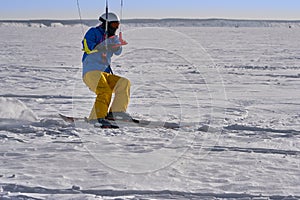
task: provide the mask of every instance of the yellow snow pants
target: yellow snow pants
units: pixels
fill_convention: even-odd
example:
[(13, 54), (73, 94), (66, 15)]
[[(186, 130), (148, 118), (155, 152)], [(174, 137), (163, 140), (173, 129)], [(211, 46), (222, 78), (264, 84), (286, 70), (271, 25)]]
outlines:
[[(85, 74), (83, 78), (84, 83), (88, 86), (90, 90), (94, 92), (97, 95), (92, 109), (88, 120), (96, 119), (101, 118), (105, 118), (107, 114), (110, 105), (109, 112), (126, 112), (129, 103), (130, 97), (130, 82), (128, 79), (101, 71), (90, 71)], [(114, 99), (111, 105), (110, 106), (111, 100), (113, 92), (114, 94)]]

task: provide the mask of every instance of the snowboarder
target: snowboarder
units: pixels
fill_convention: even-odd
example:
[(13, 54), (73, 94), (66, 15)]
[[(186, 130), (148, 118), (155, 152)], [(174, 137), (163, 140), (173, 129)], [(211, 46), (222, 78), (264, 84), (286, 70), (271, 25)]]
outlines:
[[(83, 41), (82, 40), (84, 54), (82, 58), (83, 74), (83, 81), (89, 88), (92, 91), (97, 95), (89, 117), (88, 116), (88, 121), (92, 123), (100, 123), (101, 127), (108, 128), (114, 126), (109, 120), (119, 119), (128, 121), (132, 120), (131, 116), (126, 111), (129, 103), (130, 95), (130, 81), (127, 79), (113, 74), (110, 66), (111, 62), (111, 57), (114, 55), (120, 55), (122, 51), (122, 40), (115, 34), (120, 24), (120, 18), (114, 13), (110, 12), (102, 14), (99, 18), (100, 24), (99, 26), (90, 28), (85, 35)], [(115, 95), (112, 104), (110, 105), (113, 92)]]

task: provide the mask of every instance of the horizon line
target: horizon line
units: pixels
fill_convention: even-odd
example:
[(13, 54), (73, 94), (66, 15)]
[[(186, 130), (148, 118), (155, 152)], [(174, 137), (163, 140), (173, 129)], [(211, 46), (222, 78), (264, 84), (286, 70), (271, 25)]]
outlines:
[[(300, 19), (270, 19), (256, 18), (250, 19), (252, 18), (227, 18), (217, 17), (199, 18), (195, 18), (175, 17), (167, 17), (165, 18), (128, 18), (122, 19), (122, 21), (131, 20), (222, 20), (241, 21), (285, 21), (290, 21), (299, 22), (300, 20)], [(39, 21), (43, 20), (54, 21), (61, 21), (88, 20), (93, 20), (98, 21), (98, 19), (92, 18), (79, 19), (77, 18), (65, 18), (61, 19), (49, 18), (34, 18), (30, 19), (0, 19), (0, 22), (6, 21)]]

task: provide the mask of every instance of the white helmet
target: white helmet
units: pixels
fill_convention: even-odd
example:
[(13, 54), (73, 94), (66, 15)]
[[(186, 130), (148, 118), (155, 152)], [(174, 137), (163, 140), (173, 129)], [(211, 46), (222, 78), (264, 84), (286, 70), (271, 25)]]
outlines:
[[(108, 22), (120, 22), (120, 18), (114, 13), (110, 12), (108, 14), (107, 12), (108, 16)], [(101, 22), (105, 22), (106, 21), (106, 13), (102, 14), (99, 18), (99, 19)]]

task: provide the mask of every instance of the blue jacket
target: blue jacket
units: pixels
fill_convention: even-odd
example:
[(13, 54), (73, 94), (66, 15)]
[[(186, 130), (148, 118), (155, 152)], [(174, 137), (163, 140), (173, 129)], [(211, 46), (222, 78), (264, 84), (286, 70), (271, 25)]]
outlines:
[(119, 40), (118, 36), (114, 36), (113, 38), (108, 38), (106, 42), (104, 41), (105, 39), (105, 31), (102, 27), (98, 26), (99, 27), (94, 27), (89, 29), (86, 34), (82, 42), (83, 48), (84, 53), (82, 59), (83, 72), (83, 76), (88, 72), (90, 71), (99, 70), (104, 72), (111, 73), (110, 67), (109, 66), (111, 62), (111, 58), (114, 54), (116, 55), (120, 55), (122, 51), (122, 47), (121, 46), (116, 48), (108, 48), (108, 51), (100, 47), (105, 47), (107, 45), (113, 45), (122, 43)]

